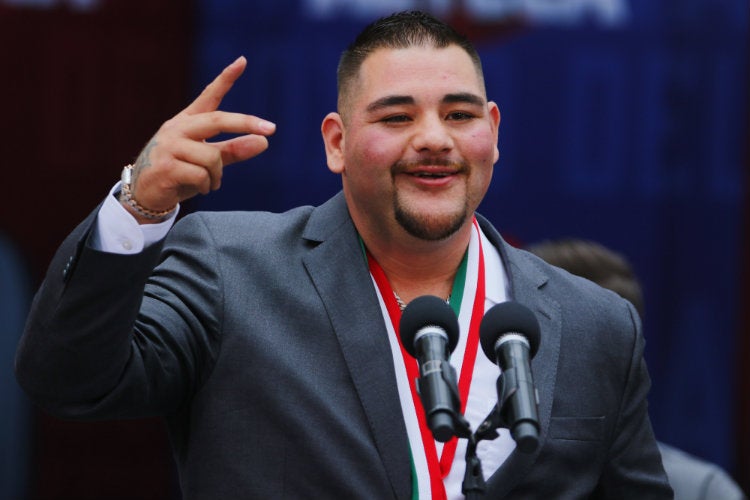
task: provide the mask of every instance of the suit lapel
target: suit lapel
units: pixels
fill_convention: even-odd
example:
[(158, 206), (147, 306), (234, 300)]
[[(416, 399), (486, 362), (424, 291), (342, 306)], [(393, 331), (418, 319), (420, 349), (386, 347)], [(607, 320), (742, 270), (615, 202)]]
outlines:
[[(377, 299), (355, 230), (347, 211), (343, 195), (339, 194), (324, 204), (315, 209), (302, 236), (314, 244), (313, 248), (302, 260), (324, 304), (370, 426), (371, 431), (396, 498), (409, 498), (411, 493), (410, 464), (407, 433), (403, 422), (387, 333)], [(512, 299), (530, 308), (539, 320), (541, 331), (540, 348), (532, 363), (535, 384), (539, 393), (540, 445), (535, 452), (528, 455), (515, 450), (504, 463), (487, 481), (488, 493), (501, 498), (525, 477), (536, 459), (548, 434), (559, 354), (561, 321), (559, 304), (542, 291), (547, 279), (541, 269), (533, 263), (529, 256), (507, 245), (489, 222), (478, 216), (483, 231), (499, 251), (508, 274)]]
[(484, 232), (499, 251), (507, 272), (511, 290), (510, 299), (526, 306), (534, 313), (540, 323), (541, 339), (539, 350), (532, 361), (533, 379), (539, 395), (540, 443), (535, 452), (527, 454), (515, 449), (505, 462), (487, 481), (488, 492), (492, 492), (492, 496), (502, 497), (524, 478), (536, 460), (548, 435), (559, 355), (561, 328), (560, 304), (543, 292), (547, 279), (541, 268), (534, 264), (527, 254), (509, 246), (486, 220), (478, 217)]
[(302, 236), (316, 245), (303, 258), (304, 264), (324, 304), (370, 426), (370, 430), (379, 452), (395, 496), (401, 498), (410, 498), (411, 488), (410, 464), (407, 433), (403, 422), (389, 342), (377, 298), (355, 229), (348, 215), (343, 197), (341, 193), (314, 210)]

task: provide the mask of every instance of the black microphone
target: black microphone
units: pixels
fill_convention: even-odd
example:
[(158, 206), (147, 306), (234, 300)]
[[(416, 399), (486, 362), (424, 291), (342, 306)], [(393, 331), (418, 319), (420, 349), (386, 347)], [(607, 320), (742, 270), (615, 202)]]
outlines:
[(503, 302), (492, 307), (484, 316), (480, 326), (480, 339), (483, 351), (489, 359), (498, 364), (502, 372), (497, 382), (498, 406), (503, 423), (507, 424), (513, 438), (522, 452), (530, 453), (537, 447), (539, 434), (538, 399), (532, 376), (530, 361), (537, 352), (540, 341), (540, 329), (537, 319), (527, 307), (515, 302)]
[(458, 393), (455, 370), (449, 363), (449, 355), (455, 348), (458, 342), (459, 328), (457, 317), (449, 305), (443, 300), (434, 296), (426, 295), (417, 298), (410, 302), (403, 311), (399, 325), (401, 342), (408, 353), (418, 361), (420, 375), (416, 383), (428, 424), (436, 441), (446, 442), (456, 435), (464, 434), (459, 428), (458, 434), (455, 424), (460, 422), (460, 399)]

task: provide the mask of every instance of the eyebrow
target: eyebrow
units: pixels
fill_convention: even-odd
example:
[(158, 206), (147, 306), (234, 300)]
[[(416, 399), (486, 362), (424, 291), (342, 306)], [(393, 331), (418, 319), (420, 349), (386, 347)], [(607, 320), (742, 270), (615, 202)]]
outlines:
[(465, 103), (479, 106), (483, 106), (485, 104), (485, 100), (481, 97), (475, 94), (470, 93), (466, 92), (467, 93), (462, 93), (448, 94), (444, 97), (442, 101), (447, 104), (458, 103)]
[(367, 112), (373, 112), (383, 108), (392, 107), (390, 106), (407, 105), (414, 104), (415, 102), (414, 98), (410, 96), (406, 95), (394, 95), (390, 96), (386, 96), (376, 100), (367, 106)]
[[(411, 105), (415, 104), (414, 97), (407, 95), (393, 95), (380, 98), (371, 103), (367, 107), (367, 112), (373, 112), (385, 108), (393, 106), (406, 105)], [(442, 103), (446, 104), (463, 103), (479, 106), (483, 106), (485, 102), (483, 98), (475, 94), (467, 93), (455, 93), (447, 94), (442, 98)]]

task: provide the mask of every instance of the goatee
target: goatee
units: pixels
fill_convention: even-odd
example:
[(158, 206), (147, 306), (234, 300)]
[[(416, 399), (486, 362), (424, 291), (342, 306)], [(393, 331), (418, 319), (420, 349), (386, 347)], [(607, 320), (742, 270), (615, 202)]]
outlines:
[(408, 233), (417, 238), (429, 241), (438, 241), (446, 239), (456, 233), (463, 225), (467, 219), (467, 208), (464, 204), (464, 210), (450, 215), (428, 215), (411, 213), (402, 206), (397, 199), (394, 202), (394, 211), (396, 220)]
[[(468, 213), (468, 200), (464, 199), (462, 209), (449, 214), (426, 214), (409, 210), (407, 206), (401, 202), (397, 193), (393, 203), (394, 212), (396, 221), (411, 235), (422, 240), (433, 241), (438, 241), (446, 239), (456, 233), (463, 225), (467, 219)], [(411, 168), (421, 165), (431, 165), (454, 166), (457, 174), (464, 174), (469, 170), (465, 164), (442, 159), (431, 159), (425, 158), (415, 162), (399, 162), (393, 165), (391, 171), (394, 178), (397, 174), (406, 172)]]

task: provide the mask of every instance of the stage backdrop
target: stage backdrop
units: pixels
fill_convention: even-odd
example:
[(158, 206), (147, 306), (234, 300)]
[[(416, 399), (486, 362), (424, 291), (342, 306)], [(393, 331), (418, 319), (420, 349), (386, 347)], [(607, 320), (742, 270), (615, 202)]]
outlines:
[(247, 72), (225, 100), (224, 109), (256, 114), (276, 122), (279, 128), (267, 152), (260, 157), (228, 169), (220, 192), (195, 200), (190, 209), (258, 209), (278, 211), (300, 204), (318, 204), (340, 189), (340, 179), (327, 171), (319, 129), (323, 116), (335, 108), (335, 70), (339, 53), (368, 19), (402, 9), (422, 7), (458, 24), (477, 43), (483, 58), (489, 96), (501, 109), (500, 156), (492, 186), (481, 209), (513, 242), (528, 244), (551, 238), (570, 236), (596, 240), (630, 257), (645, 285), (647, 357), (652, 376), (651, 413), (657, 437), (734, 471), (738, 379), (739, 275), (744, 256), (741, 252), (742, 205), (745, 194), (744, 161), (747, 114), (748, 8), (746, 0), (555, 0), (475, 1), (359, 0), (201, 0), (196, 9), (194, 95), (235, 57), (244, 54), (249, 60)]

